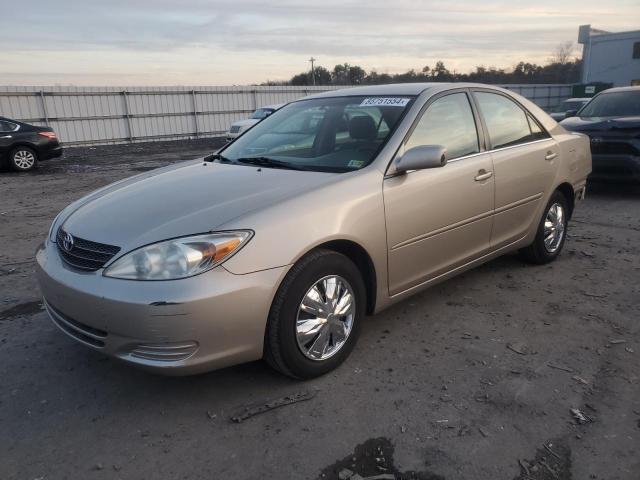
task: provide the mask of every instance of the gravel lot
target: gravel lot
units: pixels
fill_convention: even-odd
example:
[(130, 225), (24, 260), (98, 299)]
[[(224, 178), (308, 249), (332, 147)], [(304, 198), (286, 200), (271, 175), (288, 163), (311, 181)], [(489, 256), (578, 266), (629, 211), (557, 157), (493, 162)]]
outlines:
[[(563, 254), (553, 265), (535, 267), (523, 264), (514, 256), (504, 257), (433, 288), (366, 320), (359, 343), (347, 363), (330, 375), (303, 383), (291, 381), (258, 362), (194, 377), (166, 378), (144, 373), (80, 346), (55, 329), (42, 310), (32, 257), (56, 213), (73, 200), (101, 186), (140, 171), (199, 156), (216, 149), (217, 139), (69, 149), (61, 160), (48, 161), (34, 174), (0, 173), (0, 479), (335, 479), (346, 468), (365, 477), (385, 473), (397, 479), (639, 479), (640, 459), (640, 187), (594, 186), (577, 208)], [(248, 404), (260, 404), (301, 392), (316, 393), (310, 400), (288, 405), (235, 424), (230, 418)], [(578, 409), (584, 416), (581, 424), (569, 409)]]

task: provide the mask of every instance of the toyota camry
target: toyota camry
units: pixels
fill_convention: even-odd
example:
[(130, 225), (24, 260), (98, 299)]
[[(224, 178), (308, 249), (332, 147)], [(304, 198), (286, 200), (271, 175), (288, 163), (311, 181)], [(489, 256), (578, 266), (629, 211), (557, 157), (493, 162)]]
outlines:
[(58, 214), (37, 253), (38, 275), (46, 309), (53, 323), (71, 338), (95, 350), (159, 373), (190, 374), (263, 358), (280, 371), (295, 378), (310, 378), (330, 371), (349, 357), (367, 317), (425, 288), (505, 253), (519, 251), (523, 259), (540, 265), (555, 260), (562, 251), (575, 202), (583, 197), (591, 163), (588, 136), (567, 131), (533, 103), (509, 91), (485, 85), (436, 83), (359, 87), (306, 97), (284, 106), (221, 150), (205, 158), (158, 169), (115, 183), (76, 201)]

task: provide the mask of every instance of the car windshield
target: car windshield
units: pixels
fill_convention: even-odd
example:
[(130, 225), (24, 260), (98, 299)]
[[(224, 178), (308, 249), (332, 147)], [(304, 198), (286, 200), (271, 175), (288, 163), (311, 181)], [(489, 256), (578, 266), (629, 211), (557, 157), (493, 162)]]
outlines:
[(221, 151), (218, 160), (237, 163), (258, 164), (266, 167), (299, 169), (332, 172), (345, 172), (359, 169), (367, 165), (374, 159), (413, 100), (412, 96), (377, 97), (373, 96), (351, 96), (347, 97), (320, 98), (294, 102), (275, 112)]
[(578, 114), (581, 117), (609, 117), (632, 116), (640, 116), (640, 89), (633, 91), (625, 91), (606, 93), (601, 94), (596, 97), (583, 108)]
[(558, 105), (554, 110), (555, 113), (562, 113), (573, 110), (578, 110), (586, 103), (583, 101), (565, 101)]
[(274, 110), (273, 109), (261, 108), (262, 109), (258, 109), (251, 115), (250, 119), (256, 119), (260, 120), (265, 118), (271, 114)]

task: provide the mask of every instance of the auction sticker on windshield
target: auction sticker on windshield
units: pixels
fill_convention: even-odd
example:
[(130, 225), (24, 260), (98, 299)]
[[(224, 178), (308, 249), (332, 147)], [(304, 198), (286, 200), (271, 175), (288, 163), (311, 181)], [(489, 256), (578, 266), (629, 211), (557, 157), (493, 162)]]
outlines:
[(404, 107), (408, 104), (410, 100), (409, 98), (389, 97), (372, 97), (368, 98), (365, 98), (359, 106), (387, 106)]

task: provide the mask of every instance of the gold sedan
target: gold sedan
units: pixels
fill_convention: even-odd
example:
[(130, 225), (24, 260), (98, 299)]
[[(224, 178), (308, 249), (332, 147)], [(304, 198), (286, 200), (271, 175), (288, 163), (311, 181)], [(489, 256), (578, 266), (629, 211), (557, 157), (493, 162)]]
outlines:
[(552, 261), (561, 253), (575, 201), (583, 196), (591, 164), (588, 137), (568, 132), (533, 103), (506, 90), (485, 85), (436, 83), (360, 87), (308, 97), (286, 105), (210, 157), (142, 174), (101, 189), (75, 202), (58, 215), (37, 255), (39, 280), (50, 318), (62, 331), (83, 345), (159, 373), (190, 374), (263, 358), (280, 371), (295, 378), (309, 378), (326, 373), (341, 364), (353, 349), (365, 318), (429, 286), (503, 254), (519, 249), (524, 259), (540, 264)]

